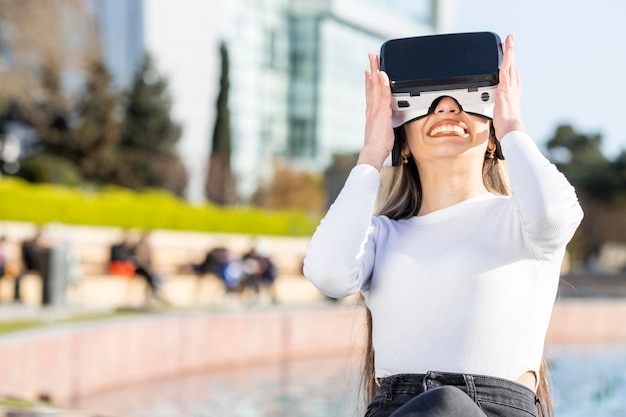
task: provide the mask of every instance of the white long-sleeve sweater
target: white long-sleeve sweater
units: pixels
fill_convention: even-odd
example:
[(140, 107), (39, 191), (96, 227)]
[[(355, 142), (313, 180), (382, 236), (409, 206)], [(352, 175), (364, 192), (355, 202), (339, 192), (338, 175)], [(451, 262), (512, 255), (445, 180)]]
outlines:
[(304, 273), (317, 288), (329, 296), (340, 298), (361, 291), (372, 314), (376, 377), (385, 377), (393, 374), (435, 371), (482, 374), (514, 380), (527, 371), (538, 372), (543, 352), (545, 337), (556, 293), (565, 249), (584, 215), (573, 188), (562, 174), (541, 153), (530, 137), (520, 132), (511, 132), (501, 140), (514, 195), (507, 197), (485, 194), (428, 214), (404, 220), (391, 220), (384, 216), (372, 216), (379, 183), (379, 172), (371, 165), (357, 165), (351, 172), (342, 191), (315, 232), (309, 244), (304, 264)]

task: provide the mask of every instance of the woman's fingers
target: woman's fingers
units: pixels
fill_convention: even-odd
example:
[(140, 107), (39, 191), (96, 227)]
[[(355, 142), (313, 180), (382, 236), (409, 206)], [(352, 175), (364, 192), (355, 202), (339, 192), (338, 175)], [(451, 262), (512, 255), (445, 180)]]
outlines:
[(393, 144), (393, 135), (391, 101), (391, 92), (389, 86), (389, 79), (386, 73), (379, 70), (379, 55), (372, 53), (368, 53), (369, 69), (365, 70), (366, 116), (364, 149), (363, 147), (359, 159), (360, 163), (368, 163), (380, 168), (388, 155)]
[(374, 53), (368, 53), (369, 65), (369, 69), (365, 71), (365, 79), (366, 97), (366, 101), (367, 109), (369, 109), (375, 104), (375, 100), (377, 92), (378, 76), (378, 70), (375, 64), (374, 59)]
[(365, 70), (365, 91), (366, 105), (366, 109), (370, 107), (372, 99), (371, 94), (371, 73), (369, 70)]
[(377, 99), (379, 98), (381, 88), (380, 83), (380, 78), (379, 73), (378, 62), (376, 54), (370, 53), (369, 56), (370, 65), (371, 81), (371, 88), (372, 98)]
[(514, 34), (511, 34), (506, 37), (503, 49), (503, 59), (500, 73), (501, 77), (501, 81), (506, 86), (510, 85), (512, 87), (519, 88), (521, 85), (521, 80), (515, 62)]
[(390, 105), (391, 93), (389, 86), (389, 78), (385, 72), (379, 70), (379, 57), (377, 54), (369, 53), (370, 69), (365, 71), (366, 103), (368, 109), (376, 111), (381, 107), (385, 108)]
[(503, 45), (503, 58), (500, 69), (500, 76), (499, 83), (496, 89), (496, 103), (494, 109), (494, 125), (496, 129), (496, 134), (498, 138), (502, 138), (507, 133), (512, 130), (523, 130), (524, 128), (521, 119), (521, 105), (520, 101), (521, 91), (521, 80), (515, 64), (514, 35), (512, 34), (507, 36)]
[(521, 80), (515, 62), (514, 33), (507, 36), (505, 44), (505, 49), (506, 67), (505, 71), (506, 81), (507, 85), (511, 88), (515, 90), (518, 95), (521, 93)]
[(501, 67), (504, 72), (508, 72), (509, 67), (510, 68), (512, 56), (513, 49), (512, 40), (512, 33), (505, 38), (505, 41), (503, 47), (503, 59)]
[(391, 96), (390, 81), (386, 72), (382, 71), (379, 71), (379, 77), (381, 88), (381, 99), (386, 100), (385, 103), (390, 103)]

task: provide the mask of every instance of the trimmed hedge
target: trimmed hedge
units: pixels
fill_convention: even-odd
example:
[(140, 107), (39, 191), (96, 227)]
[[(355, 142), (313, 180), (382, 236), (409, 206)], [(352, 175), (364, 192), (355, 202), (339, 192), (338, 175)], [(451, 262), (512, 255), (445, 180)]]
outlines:
[(106, 187), (97, 192), (93, 192), (51, 184), (33, 184), (18, 178), (0, 178), (0, 219), (33, 222), (39, 224), (58, 222), (67, 224), (112, 226), (126, 228), (183, 230), (228, 233), (241, 233), (267, 235), (310, 236), (321, 219), (301, 212), (291, 211), (271, 212), (253, 208), (222, 208), (208, 204), (193, 206), (164, 191), (153, 189), (140, 192), (135, 192), (117, 187)]

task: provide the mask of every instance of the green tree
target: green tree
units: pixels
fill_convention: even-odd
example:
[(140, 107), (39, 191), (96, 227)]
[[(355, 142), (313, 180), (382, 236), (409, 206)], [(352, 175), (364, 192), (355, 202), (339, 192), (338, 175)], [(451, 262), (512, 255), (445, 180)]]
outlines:
[(38, 154), (28, 156), (22, 160), (18, 175), (32, 182), (45, 182), (78, 185), (82, 180), (82, 175), (79, 168), (75, 162), (74, 152), (68, 151), (68, 145), (74, 142), (73, 135), (68, 121), (71, 117), (68, 101), (63, 91), (60, 78), (61, 74), (60, 68), (55, 60), (51, 60), (43, 65), (40, 71), (41, 76), (39, 97), (31, 102), (15, 101), (15, 105), (22, 121), (34, 128), (41, 141)]
[(167, 80), (158, 73), (150, 55), (146, 54), (126, 99), (119, 157), (119, 164), (115, 183), (133, 189), (148, 187), (164, 188), (180, 196), (184, 194), (187, 181), (186, 170), (176, 151), (176, 146), (181, 136), (181, 127), (171, 118), (171, 100), (168, 90)]
[(77, 185), (84, 181), (99, 184), (110, 183), (115, 177), (117, 162), (117, 150), (120, 140), (117, 116), (120, 101), (118, 96), (111, 92), (111, 76), (101, 60), (96, 60), (89, 65), (84, 89), (79, 96), (75, 111), (70, 113), (62, 104), (62, 87), (58, 77), (59, 73), (54, 67), (43, 67), (43, 99), (39, 105), (40, 111), (29, 113), (36, 116), (31, 120), (42, 140), (42, 151), (24, 161), (21, 176), (35, 182), (50, 182)]
[[(5, 112), (21, 115), (21, 121), (33, 127), (41, 143), (34, 156), (20, 162), (22, 167), (18, 175), (33, 181), (66, 183), (76, 185), (86, 181), (96, 184), (115, 184), (135, 189), (150, 187), (165, 188), (182, 197), (187, 181), (186, 170), (175, 149), (181, 135), (181, 128), (170, 117), (170, 99), (167, 93), (167, 82), (157, 73), (149, 56), (145, 60), (125, 101), (111, 86), (111, 77), (101, 59), (97, 30), (89, 10), (82, 0), (59, 0), (52, 2), (37, 0), (0, 0), (0, 25), (4, 35), (2, 49), (11, 53), (0, 55), (0, 65), (3, 69), (3, 81), (0, 85), (0, 104)], [(66, 89), (69, 74), (76, 79), (77, 75), (85, 81), (84, 90), (77, 93)], [(10, 56), (10, 60), (3, 62), (4, 56)]]
[(575, 187), (581, 198), (591, 201), (600, 201), (609, 202), (623, 190), (624, 183), (616, 164), (607, 159), (601, 152), (602, 137), (598, 134), (588, 135), (576, 132), (571, 125), (562, 125), (557, 127), (555, 134), (547, 143), (547, 147), (557, 161), (557, 165)]
[(90, 65), (84, 92), (80, 97), (77, 108), (77, 117), (78, 121), (67, 141), (63, 144), (69, 157), (79, 168), (85, 180), (100, 184), (113, 182), (116, 176), (118, 161), (118, 151), (120, 140), (120, 125), (119, 116), (120, 96), (112, 92), (112, 77), (102, 61), (98, 60)]
[(61, 80), (68, 71), (81, 71), (86, 61), (90, 62), (100, 56), (99, 39), (93, 13), (85, 0), (58, 0), (52, 1), (30, 0), (0, 0), (0, 47), (3, 52), (0, 56), (0, 66), (2, 70), (2, 83), (0, 83), (0, 96), (19, 104), (22, 110), (27, 113), (34, 111), (33, 106), (37, 103), (42, 104), (45, 99), (42, 85), (52, 70), (52, 79)]
[(626, 203), (626, 151), (622, 149), (622, 151), (618, 156), (613, 162), (615, 172), (616, 172), (621, 182), (620, 196), (620, 200)]
[(220, 87), (216, 105), (217, 109), (217, 114), (212, 139), (212, 145), (205, 188), (207, 199), (219, 205), (231, 205), (237, 202), (237, 192), (231, 168), (231, 140), (230, 117), (228, 106), (229, 88), (229, 63), (228, 52), (225, 44), (223, 41), (220, 45), (221, 67)]
[(559, 168), (568, 178), (576, 190), (586, 215), (567, 248), (577, 263), (591, 256), (597, 256), (606, 241), (626, 241), (626, 213), (624, 209), (626, 193), (626, 153), (624, 152), (613, 161), (606, 158), (601, 152), (602, 138), (599, 134), (588, 135), (576, 132), (571, 125), (562, 125), (557, 128), (553, 137), (548, 141), (547, 146)]
[(93, 17), (84, 1), (78, 0), (59, 0), (52, 2), (36, 0), (0, 0), (0, 25), (2, 33), (2, 48), (4, 53), (0, 57), (0, 66), (2, 70), (2, 82), (0, 86), (0, 102), (4, 103), (5, 118), (31, 126), (41, 142), (37, 148), (39, 155), (28, 155), (20, 161), (21, 167), (16, 174), (32, 181), (77, 184), (83, 179), (80, 171), (67, 152), (67, 143), (73, 139), (71, 123), (74, 102), (64, 85), (69, 73), (82, 73), (86, 62), (91, 62), (100, 55), (96, 26)]

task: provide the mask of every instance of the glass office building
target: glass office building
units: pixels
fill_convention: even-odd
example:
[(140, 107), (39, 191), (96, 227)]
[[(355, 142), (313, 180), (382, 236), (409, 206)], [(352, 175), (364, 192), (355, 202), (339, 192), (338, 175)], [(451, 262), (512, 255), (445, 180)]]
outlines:
[(322, 170), (329, 164), (333, 153), (348, 153), (358, 151), (363, 144), (364, 113), (365, 105), (363, 72), (368, 67), (367, 56), (368, 51), (377, 52), (384, 40), (395, 37), (413, 36), (431, 33), (435, 30), (428, 7), (422, 15), (403, 12), (389, 7), (386, 1), (371, 1), (337, 0), (312, 4), (305, 0), (292, 2), (290, 21), (291, 59), (289, 106), (289, 127), (288, 154), (299, 164), (314, 170)]
[[(285, 158), (301, 169), (321, 171), (327, 167), (334, 153), (358, 152), (363, 140), (364, 112), (363, 70), (367, 67), (367, 51), (378, 51), (383, 41), (390, 38), (426, 34), (440, 30), (443, 0), (402, 1), (396, 0), (232, 0), (226, 2), (208, 2), (201, 0), (133, 0), (141, 6), (118, 8), (117, 13), (126, 13), (126, 17), (96, 9), (102, 19), (129, 25), (128, 13), (141, 22), (123, 32), (143, 43), (143, 48), (153, 55), (159, 71), (169, 79), (173, 101), (173, 117), (183, 125), (183, 135), (179, 148), (190, 174), (188, 194), (191, 201), (201, 201), (209, 156), (219, 82), (219, 42), (226, 41), (230, 62), (229, 104), (233, 153), (231, 164), (236, 177), (239, 193), (244, 200), (252, 195), (260, 183), (271, 178), (273, 162)], [(124, 42), (110, 24), (102, 24), (105, 42)], [(122, 51), (135, 48), (127, 45)]]

